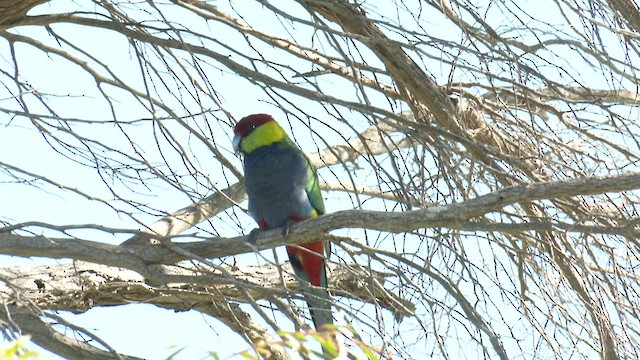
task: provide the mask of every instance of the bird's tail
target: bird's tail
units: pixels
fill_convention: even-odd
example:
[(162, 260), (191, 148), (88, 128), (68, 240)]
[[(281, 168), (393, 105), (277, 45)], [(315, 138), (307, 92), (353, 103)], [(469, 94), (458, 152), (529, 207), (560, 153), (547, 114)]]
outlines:
[(328, 351), (326, 347), (333, 348), (334, 352), (339, 352), (339, 345), (336, 337), (330, 328), (327, 328), (327, 325), (333, 325), (332, 304), (332, 299), (326, 287), (316, 287), (307, 283), (303, 285), (303, 294), (308, 306), (309, 311), (316, 330), (325, 343), (322, 350), (325, 359), (333, 359), (336, 355), (332, 351)]
[[(295, 273), (301, 280), (302, 290), (303, 294), (308, 306), (310, 314), (316, 330), (327, 342), (331, 342), (335, 350), (338, 345), (336, 338), (327, 326), (333, 324), (332, 305), (332, 299), (327, 288), (327, 282), (325, 260), (323, 256), (324, 242), (318, 241), (304, 244), (299, 247), (291, 246), (287, 246), (288, 255)], [(323, 352), (326, 358), (333, 358), (323, 346)]]
[(316, 331), (321, 331), (326, 330), (326, 325), (333, 325), (332, 304), (332, 299), (326, 287), (320, 287), (312, 286), (307, 283), (303, 290), (304, 297), (307, 303)]
[(333, 324), (333, 318), (331, 308), (331, 297), (327, 289), (327, 280), (324, 253), (325, 241), (317, 241), (303, 244), (299, 246), (287, 246), (287, 250), (291, 264), (295, 274), (300, 278), (303, 289), (304, 296), (309, 308), (313, 322), (317, 331), (321, 331), (323, 326), (329, 324)]

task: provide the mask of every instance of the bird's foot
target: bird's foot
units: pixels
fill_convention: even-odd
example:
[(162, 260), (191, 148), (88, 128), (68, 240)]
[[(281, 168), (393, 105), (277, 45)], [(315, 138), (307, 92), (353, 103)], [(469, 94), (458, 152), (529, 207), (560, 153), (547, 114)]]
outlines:
[(288, 219), (285, 223), (282, 228), (282, 232), (283, 240), (286, 240), (290, 232), (291, 226), (296, 223), (300, 221), (299, 220), (293, 219)]
[(283, 226), (282, 236), (283, 234), (283, 240), (286, 240), (290, 232), (290, 229), (292, 225), (296, 223), (304, 220), (304, 218), (291, 214), (293, 215), (289, 215), (289, 217)]

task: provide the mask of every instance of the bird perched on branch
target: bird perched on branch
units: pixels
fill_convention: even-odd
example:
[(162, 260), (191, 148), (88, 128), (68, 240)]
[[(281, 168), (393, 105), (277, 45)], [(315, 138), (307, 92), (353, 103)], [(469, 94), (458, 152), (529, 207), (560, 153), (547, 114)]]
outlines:
[[(245, 188), (249, 201), (249, 213), (263, 230), (289, 226), (294, 223), (324, 214), (325, 209), (319, 186), (316, 170), (301, 149), (289, 138), (285, 132), (271, 116), (266, 114), (254, 114), (241, 119), (235, 127), (233, 143), (234, 149), (244, 155)], [(317, 332), (321, 331), (325, 325), (334, 323), (331, 308), (331, 298), (327, 290), (327, 283), (324, 254), (326, 245), (324, 239), (299, 245), (288, 245), (286, 249), (294, 272), (301, 281), (304, 296)]]

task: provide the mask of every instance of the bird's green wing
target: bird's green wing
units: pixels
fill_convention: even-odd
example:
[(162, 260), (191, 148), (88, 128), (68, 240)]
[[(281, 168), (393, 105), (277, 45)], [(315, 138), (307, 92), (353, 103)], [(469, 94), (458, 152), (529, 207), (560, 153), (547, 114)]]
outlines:
[(318, 216), (325, 214), (325, 209), (323, 200), (319, 185), (319, 179), (318, 181), (317, 171), (310, 161), (307, 156), (303, 154), (308, 165), (307, 172), (307, 178), (305, 183), (305, 187), (307, 195), (310, 201), (312, 206), (316, 211)]

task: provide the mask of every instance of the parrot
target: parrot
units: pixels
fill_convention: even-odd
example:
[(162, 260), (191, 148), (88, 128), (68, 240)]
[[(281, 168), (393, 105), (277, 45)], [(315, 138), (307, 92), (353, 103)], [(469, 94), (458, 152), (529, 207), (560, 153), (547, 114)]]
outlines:
[[(325, 214), (325, 208), (321, 194), (316, 170), (306, 155), (288, 136), (281, 126), (269, 114), (254, 114), (242, 118), (234, 128), (233, 147), (243, 158), (245, 188), (248, 198), (248, 214), (257, 222), (259, 230), (265, 230), (284, 227), (286, 233), (291, 224)], [(328, 243), (323, 239), (299, 245), (287, 245), (286, 248), (291, 265), (301, 284), (303, 293), (316, 331), (326, 330), (326, 325), (334, 324), (331, 306), (331, 297), (327, 289), (325, 253), (329, 254)]]

